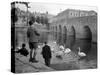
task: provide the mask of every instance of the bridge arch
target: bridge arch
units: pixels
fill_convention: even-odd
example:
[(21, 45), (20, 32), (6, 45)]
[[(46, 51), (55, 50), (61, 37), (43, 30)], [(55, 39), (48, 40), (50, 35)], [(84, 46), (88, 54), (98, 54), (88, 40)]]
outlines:
[(86, 25), (86, 26), (83, 27), (83, 38), (88, 40), (92, 40), (92, 33), (90, 27)]

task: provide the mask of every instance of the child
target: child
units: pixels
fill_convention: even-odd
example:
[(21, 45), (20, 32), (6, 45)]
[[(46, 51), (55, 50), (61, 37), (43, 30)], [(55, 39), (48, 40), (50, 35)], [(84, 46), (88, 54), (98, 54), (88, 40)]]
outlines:
[(22, 55), (26, 56), (26, 58), (29, 53), (25, 47), (26, 46), (23, 42), (22, 47), (22, 48), (17, 51), (16, 52), (16, 53), (20, 53)]
[(47, 44), (47, 42), (45, 42), (45, 44), (43, 48), (42, 49), (42, 53), (40, 54), (42, 54), (45, 61), (45, 65), (50, 66), (51, 53), (50, 45), (49, 47)]

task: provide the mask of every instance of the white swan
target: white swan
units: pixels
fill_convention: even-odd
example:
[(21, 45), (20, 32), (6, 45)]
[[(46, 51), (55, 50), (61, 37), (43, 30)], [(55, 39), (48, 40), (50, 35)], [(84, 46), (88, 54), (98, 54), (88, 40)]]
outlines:
[(22, 48), (18, 46), (17, 49), (20, 50)]
[(52, 42), (56, 44), (56, 41)]
[(66, 54), (70, 53), (71, 51), (71, 49), (70, 48), (66, 48), (64, 52)]
[(58, 56), (62, 56), (63, 55), (63, 51), (57, 51), (56, 54)]
[(56, 53), (56, 57), (62, 59), (63, 57), (62, 58), (63, 54), (63, 51), (57, 51)]
[(54, 47), (51, 47), (51, 51), (54, 52), (55, 48), (54, 50)]
[(78, 54), (80, 57), (85, 57), (87, 55), (85, 53), (80, 51), (80, 47), (78, 47), (78, 51), (79, 49)]
[(64, 49), (65, 49), (63, 45), (62, 45), (58, 47), (60, 48), (60, 50), (64, 51)]
[(17, 48), (16, 46), (15, 52), (19, 51), (21, 48), (19, 45)]

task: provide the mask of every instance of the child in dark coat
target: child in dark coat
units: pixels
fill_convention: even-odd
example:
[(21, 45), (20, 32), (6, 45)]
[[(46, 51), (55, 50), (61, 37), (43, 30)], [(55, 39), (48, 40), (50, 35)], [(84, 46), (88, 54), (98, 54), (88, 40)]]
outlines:
[(45, 42), (45, 45), (42, 49), (42, 54), (45, 61), (45, 65), (50, 66), (51, 55), (51, 51), (50, 46), (47, 45), (47, 42)]
[(22, 48), (17, 51), (16, 52), (16, 53), (20, 53), (22, 55), (27, 56), (29, 53), (27, 49), (24, 47), (27, 45), (23, 44), (22, 43)]

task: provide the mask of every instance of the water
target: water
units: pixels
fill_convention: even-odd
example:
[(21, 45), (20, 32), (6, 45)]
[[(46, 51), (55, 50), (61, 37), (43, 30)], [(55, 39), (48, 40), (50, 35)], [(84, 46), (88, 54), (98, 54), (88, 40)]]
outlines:
[[(46, 41), (48, 42), (51, 41), (56, 41), (59, 45), (61, 44), (65, 46), (66, 48), (70, 48), (72, 51), (73, 52), (77, 55), (78, 55), (78, 47), (80, 47), (82, 52), (86, 53), (86, 57), (80, 61), (80, 64), (76, 65), (76, 62), (70, 62), (71, 64), (63, 62), (63, 63), (60, 63), (60, 61), (62, 62), (62, 60), (55, 59), (57, 60), (55, 61), (59, 61), (59, 63), (55, 64), (57, 63), (51, 64), (51, 67), (57, 70), (66, 70), (77, 69), (81, 69), (86, 68), (84, 69), (91, 68), (96, 68), (97, 66), (97, 45), (96, 43), (92, 43), (92, 41), (87, 40), (83, 39), (85, 40), (81, 39), (77, 39), (73, 36), (67, 36), (66, 38), (66, 42), (64, 39), (65, 39), (63, 36), (65, 34), (60, 34), (56, 32), (49, 32), (46, 30), (44, 31), (40, 31), (39, 43), (40, 42), (42, 43)], [(16, 28), (16, 46), (21, 46), (22, 43), (26, 43), (26, 44), (28, 43), (27, 38), (26, 31), (27, 33), (27, 28)], [(67, 56), (69, 57), (65, 57), (69, 59), (71, 56)], [(74, 64), (75, 65), (71, 66), (70, 65)], [(65, 66), (68, 65), (69, 65), (69, 66)], [(68, 59), (67, 61), (69, 61)]]
[[(54, 39), (51, 40), (58, 41), (58, 44), (62, 45), (61, 44), (65, 46), (66, 48), (70, 48), (72, 51), (73, 52), (77, 55), (78, 55), (78, 47), (82, 48), (81, 49), (81, 52), (84, 52), (86, 55), (87, 56), (78, 61), (79, 62), (77, 66), (76, 67), (76, 62), (73, 61), (72, 65), (70, 61), (70, 64), (68, 63), (63, 62), (63, 63), (52, 64), (52, 68), (53, 68), (57, 70), (69, 70), (73, 69), (71, 70), (76, 69), (86, 69), (97, 68), (97, 44), (92, 42), (91, 40), (81, 39), (76, 38), (73, 36), (68, 36), (66, 37), (66, 41), (63, 41), (63, 39), (64, 39), (62, 35), (64, 34), (58, 34), (58, 35), (57, 39), (54, 35), (55, 34), (50, 34), (52, 35), (48, 35), (50, 36)], [(67, 66), (66, 65), (66, 64), (70, 66), (70, 68)], [(69, 59), (71, 57), (66, 58), (68, 57), (65, 58)], [(73, 62), (74, 64), (72, 67)], [(63, 61), (62, 59), (61, 61)], [(67, 61), (69, 61), (68, 59)], [(62, 67), (63, 66), (65, 67)]]

